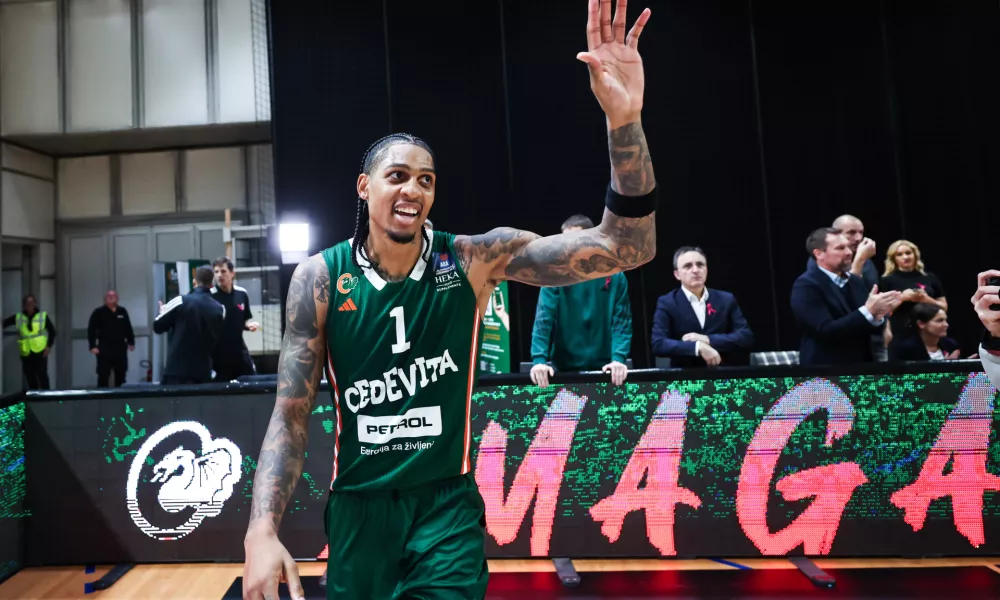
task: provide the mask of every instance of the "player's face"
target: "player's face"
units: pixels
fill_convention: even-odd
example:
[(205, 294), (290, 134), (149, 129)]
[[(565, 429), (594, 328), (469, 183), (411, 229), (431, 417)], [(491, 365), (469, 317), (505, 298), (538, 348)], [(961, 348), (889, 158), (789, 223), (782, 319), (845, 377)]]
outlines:
[(417, 237), (434, 201), (436, 179), (432, 157), (425, 149), (411, 144), (400, 143), (390, 147), (379, 165), (373, 168), (370, 175), (363, 174), (359, 177), (358, 186), (359, 195), (368, 201), (369, 212), (373, 230), (379, 229), (385, 232), (389, 238), (398, 243), (409, 243)]
[(214, 267), (214, 273), (216, 285), (223, 288), (228, 288), (232, 283), (234, 275), (234, 271), (229, 270), (228, 266), (224, 265), (221, 265)]

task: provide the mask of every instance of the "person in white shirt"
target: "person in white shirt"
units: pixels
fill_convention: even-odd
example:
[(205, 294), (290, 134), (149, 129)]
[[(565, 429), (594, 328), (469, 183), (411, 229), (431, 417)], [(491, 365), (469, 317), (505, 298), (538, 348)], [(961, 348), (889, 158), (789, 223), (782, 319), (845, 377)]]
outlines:
[(1000, 270), (990, 270), (979, 274), (978, 279), (978, 288), (971, 300), (978, 317), (986, 329), (979, 353), (984, 370), (994, 387), (1000, 387), (1000, 309), (1000, 286), (989, 285), (990, 278), (1000, 278)]

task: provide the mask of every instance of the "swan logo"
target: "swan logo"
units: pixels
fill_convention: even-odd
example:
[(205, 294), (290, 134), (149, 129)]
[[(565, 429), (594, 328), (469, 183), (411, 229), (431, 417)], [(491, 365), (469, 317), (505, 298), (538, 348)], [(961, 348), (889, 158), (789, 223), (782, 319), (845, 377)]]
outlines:
[[(219, 515), (241, 476), (242, 457), (239, 448), (230, 440), (223, 438), (213, 439), (207, 428), (194, 421), (181, 421), (168, 424), (156, 432), (142, 444), (132, 462), (127, 482), (127, 506), (132, 519), (140, 530), (152, 538), (163, 541), (177, 540), (189, 534), (197, 528), (205, 518)], [(151, 464), (152, 476), (141, 483), (159, 485), (156, 496), (159, 506), (168, 513), (180, 513), (186, 510), (195, 509), (182, 524), (164, 528), (153, 525), (143, 514), (140, 508), (138, 489), (144, 469), (149, 473)], [(158, 446), (170, 437), (183, 431), (185, 440), (193, 439), (191, 433), (200, 440), (200, 447), (188, 447), (179, 443), (165, 454), (153, 452)], [(166, 444), (164, 448), (169, 448), (175, 444)]]

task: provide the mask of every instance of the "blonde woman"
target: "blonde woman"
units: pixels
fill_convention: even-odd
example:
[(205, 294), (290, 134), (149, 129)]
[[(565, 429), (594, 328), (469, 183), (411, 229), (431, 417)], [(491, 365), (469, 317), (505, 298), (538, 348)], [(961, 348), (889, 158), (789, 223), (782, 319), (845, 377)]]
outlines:
[(909, 327), (914, 307), (920, 304), (931, 304), (946, 312), (948, 307), (943, 286), (937, 276), (926, 270), (919, 247), (908, 240), (897, 240), (889, 246), (885, 262), (885, 270), (879, 284), (879, 292), (901, 291), (903, 303), (890, 315), (890, 326), (887, 330), (889, 353), (889, 360), (900, 360), (899, 347), (914, 333)]

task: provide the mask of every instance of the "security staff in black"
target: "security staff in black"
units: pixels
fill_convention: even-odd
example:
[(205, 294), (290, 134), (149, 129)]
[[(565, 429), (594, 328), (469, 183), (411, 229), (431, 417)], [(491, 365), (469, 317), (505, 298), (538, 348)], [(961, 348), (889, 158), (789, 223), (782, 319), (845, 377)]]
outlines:
[(134, 333), (128, 313), (124, 308), (118, 305), (118, 295), (113, 289), (106, 292), (104, 305), (94, 310), (90, 318), (88, 328), (89, 351), (97, 357), (98, 388), (109, 387), (111, 373), (114, 373), (114, 387), (121, 387), (125, 381), (128, 364), (127, 351), (134, 351), (135, 346)]
[(223, 327), (225, 308), (213, 300), (210, 292), (213, 276), (212, 270), (206, 266), (199, 266), (195, 273), (195, 289), (187, 295), (177, 297), (161, 307), (161, 311), (154, 321), (153, 328), (155, 333), (160, 334), (173, 330), (173, 334), (170, 339), (166, 365), (161, 383), (167, 385), (207, 383), (211, 381), (212, 365), (212, 354)]
[(22, 300), (23, 311), (4, 320), (2, 324), (3, 328), (17, 326), (18, 344), (25, 384), (28, 390), (49, 390), (50, 386), (47, 368), (47, 357), (56, 339), (56, 332), (53, 324), (47, 313), (38, 309), (35, 297), (29, 293)]
[(215, 381), (228, 382), (244, 375), (254, 375), (256, 370), (243, 337), (243, 331), (256, 331), (260, 325), (253, 321), (248, 293), (244, 288), (234, 285), (235, 268), (229, 257), (220, 257), (213, 262), (215, 285), (211, 290), (212, 296), (215, 300), (225, 307), (225, 322), (221, 336), (213, 355), (213, 366), (216, 373)]

